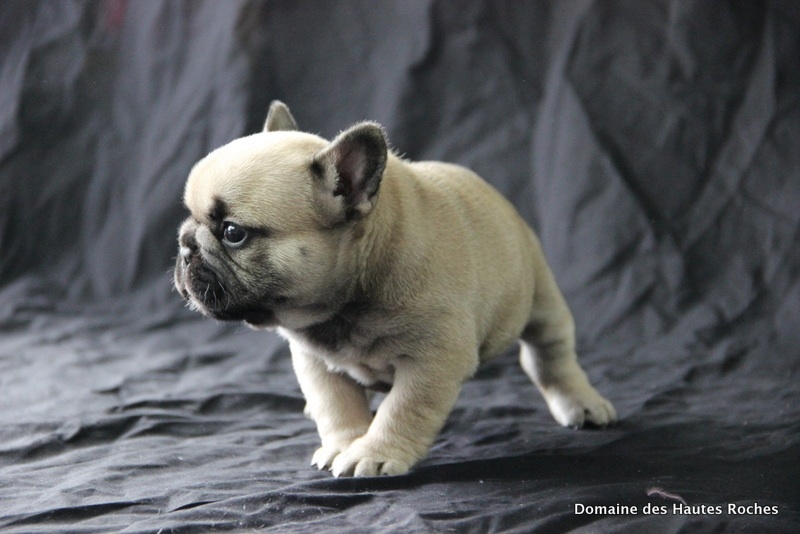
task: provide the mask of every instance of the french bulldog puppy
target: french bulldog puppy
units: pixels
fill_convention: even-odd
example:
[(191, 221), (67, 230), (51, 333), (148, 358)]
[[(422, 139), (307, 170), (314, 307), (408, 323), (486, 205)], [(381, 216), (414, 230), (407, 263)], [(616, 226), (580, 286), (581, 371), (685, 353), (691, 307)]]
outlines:
[[(377, 123), (362, 122), (339, 134), (332, 142), (299, 130), (287, 107), (277, 100), (271, 105), (263, 132), (237, 139), (209, 154), (194, 166), (186, 183), (184, 201), (191, 214), (180, 227), (174, 286), (195, 310), (218, 320), (241, 321), (254, 328), (275, 329), (289, 341), (295, 373), (307, 402), (306, 413), (315, 421), (322, 442), (311, 463), (338, 476), (398, 475), (407, 472), (428, 451), (454, 405), (462, 385), (482, 363), (502, 353), (519, 339), (521, 367), (540, 390), (558, 424), (578, 428), (588, 422), (602, 427), (616, 420), (615, 408), (591, 386), (576, 357), (573, 318), (547, 264), (537, 238), (508, 201), (479, 177), (463, 167), (444, 163), (406, 161), (389, 151), (384, 131)], [(368, 400), (369, 388), (388, 392), (373, 417)]]

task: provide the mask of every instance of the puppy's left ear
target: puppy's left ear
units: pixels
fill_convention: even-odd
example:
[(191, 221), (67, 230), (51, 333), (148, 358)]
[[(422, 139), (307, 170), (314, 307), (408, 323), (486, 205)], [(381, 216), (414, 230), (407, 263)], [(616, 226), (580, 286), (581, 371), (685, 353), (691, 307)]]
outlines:
[(318, 205), (330, 221), (345, 222), (354, 218), (360, 218), (371, 212), (376, 203), (388, 156), (388, 144), (383, 130), (379, 124), (372, 122), (364, 122), (356, 125), (338, 135), (328, 148), (315, 155), (312, 165), (318, 188)]
[(273, 100), (270, 106), (263, 130), (264, 132), (285, 131), (293, 131), (298, 130), (297, 124), (290, 112), (288, 106), (279, 100)]

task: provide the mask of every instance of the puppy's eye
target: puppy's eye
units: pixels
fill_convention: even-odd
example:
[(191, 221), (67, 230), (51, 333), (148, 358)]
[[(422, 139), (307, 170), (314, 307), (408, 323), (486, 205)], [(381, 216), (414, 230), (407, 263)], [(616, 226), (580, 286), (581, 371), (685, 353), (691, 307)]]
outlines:
[(227, 245), (238, 246), (244, 243), (248, 236), (247, 230), (233, 223), (227, 221), (223, 223), (223, 238)]

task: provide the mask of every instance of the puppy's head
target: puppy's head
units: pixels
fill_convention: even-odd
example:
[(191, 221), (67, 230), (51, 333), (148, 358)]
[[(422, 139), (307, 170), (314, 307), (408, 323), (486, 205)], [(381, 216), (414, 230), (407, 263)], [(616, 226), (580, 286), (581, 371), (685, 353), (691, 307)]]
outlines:
[(193, 167), (185, 187), (184, 202), (191, 214), (179, 229), (179, 250), (175, 270), (174, 285), (191, 306), (204, 314), (222, 320), (244, 321), (254, 327), (301, 326), (284, 323), (323, 318), (337, 309), (351, 290), (358, 265), (357, 244), (363, 233), (359, 229), (375, 207), (387, 158), (387, 144), (381, 127), (373, 123), (359, 123), (329, 142), (315, 135), (299, 132), (287, 107), (278, 101), (272, 103), (263, 132), (236, 140), (210, 153)]

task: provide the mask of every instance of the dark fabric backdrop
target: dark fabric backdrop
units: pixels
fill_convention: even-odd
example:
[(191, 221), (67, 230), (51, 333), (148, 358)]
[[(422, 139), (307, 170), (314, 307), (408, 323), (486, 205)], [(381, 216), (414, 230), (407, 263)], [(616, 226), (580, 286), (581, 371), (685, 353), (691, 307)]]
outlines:
[[(0, 529), (11, 532), (78, 531), (168, 532), (262, 528), (287, 531), (355, 532), (708, 531), (796, 532), (800, 526), (800, 11), (794, 0), (780, 1), (264, 1), (7, 1), (0, 3)], [(282, 340), (271, 334), (206, 320), (186, 309), (170, 285), (183, 183), (193, 162), (234, 137), (258, 130), (274, 97), (289, 103), (302, 128), (329, 137), (360, 119), (383, 123), (395, 148), (409, 158), (446, 160), (470, 166), (511, 199), (539, 233), (548, 258), (576, 316), (582, 362), (599, 389), (615, 403), (622, 421), (614, 429), (575, 432), (558, 427), (510, 353), (486, 367), (467, 386), (429, 457), (407, 476), (341, 481), (307, 467), (318, 437), (302, 413), (303, 402)], [(722, 505), (722, 513), (676, 514), (671, 499), (645, 493), (654, 486), (679, 495), (690, 505)], [(578, 514), (579, 505), (637, 505), (639, 514)], [(730, 515), (727, 505), (754, 506), (776, 506), (777, 514)], [(666, 515), (642, 514), (648, 504), (668, 507)]]

